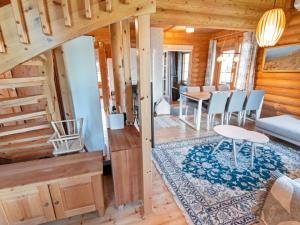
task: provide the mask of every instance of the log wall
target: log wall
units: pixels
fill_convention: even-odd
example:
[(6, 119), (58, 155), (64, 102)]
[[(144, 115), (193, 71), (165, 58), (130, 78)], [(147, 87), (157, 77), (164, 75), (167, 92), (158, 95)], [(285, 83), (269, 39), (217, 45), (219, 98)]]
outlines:
[(194, 86), (200, 86), (204, 85), (207, 62), (210, 35), (205, 33), (195, 33), (175, 32), (164, 32), (164, 44), (175, 45), (193, 45), (192, 58), (192, 64), (190, 81), (189, 85)]
[[(271, 116), (285, 114), (291, 114), (300, 117), (300, 72), (295, 73), (291, 73), (285, 72), (286, 73), (262, 72), (262, 66), (264, 49), (260, 49), (258, 54), (256, 79), (255, 86), (256, 89), (262, 89), (266, 91), (265, 100), (263, 107), (262, 116)], [(287, 23), (287, 27), (278, 45), (282, 45), (300, 43), (300, 12), (292, 14)]]

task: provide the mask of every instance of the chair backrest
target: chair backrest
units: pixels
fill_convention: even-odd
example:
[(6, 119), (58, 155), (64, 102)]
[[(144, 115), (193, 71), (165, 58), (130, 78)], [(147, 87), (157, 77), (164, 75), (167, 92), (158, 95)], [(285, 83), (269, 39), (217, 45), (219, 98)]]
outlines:
[(78, 118), (80, 119), (74, 119), (58, 121), (52, 121), (51, 124), (55, 132), (59, 138), (76, 135), (82, 136), (83, 118)]
[(209, 103), (208, 109), (208, 113), (209, 115), (213, 114), (217, 114), (219, 113), (223, 114), (225, 110), (225, 105), (226, 107), (227, 100), (229, 96), (229, 92), (212, 92), (212, 94)]
[(243, 110), (243, 107), (247, 96), (247, 92), (245, 91), (233, 91), (231, 95), (228, 103), (226, 108), (226, 112), (239, 112)]
[(180, 95), (182, 93), (187, 92), (188, 88), (187, 86), (180, 85), (179, 90)]
[(216, 87), (214, 86), (202, 86), (202, 91), (205, 92), (211, 92), (216, 91)]
[(252, 90), (250, 93), (250, 94), (247, 99), (244, 109), (245, 110), (258, 110), (260, 107), (261, 103), (262, 103), (265, 92), (264, 90)]
[(187, 88), (187, 92), (200, 92), (200, 87), (196, 86), (188, 86)]
[(218, 85), (217, 88), (218, 91), (229, 91), (230, 89), (229, 85)]

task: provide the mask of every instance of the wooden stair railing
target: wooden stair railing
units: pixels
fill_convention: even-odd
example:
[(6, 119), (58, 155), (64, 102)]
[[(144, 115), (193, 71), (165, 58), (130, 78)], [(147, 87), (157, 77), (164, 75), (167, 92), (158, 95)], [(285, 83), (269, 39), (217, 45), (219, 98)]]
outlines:
[(9, 70), (15, 66), (28, 60), (50, 49), (54, 48), (71, 39), (75, 38), (102, 27), (133, 16), (153, 13), (157, 10), (155, 0), (107, 0), (103, 1), (95, 0), (11, 0), (11, 4), (0, 8), (0, 74)]

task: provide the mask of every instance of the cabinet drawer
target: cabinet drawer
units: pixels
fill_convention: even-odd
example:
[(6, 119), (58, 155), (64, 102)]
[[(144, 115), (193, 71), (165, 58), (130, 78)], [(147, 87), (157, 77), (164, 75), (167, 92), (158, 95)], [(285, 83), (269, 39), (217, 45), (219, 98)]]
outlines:
[(55, 220), (55, 216), (48, 187), (46, 184), (41, 186), (29, 186), (20, 188), (12, 189), (9, 191), (1, 193), (0, 214), (0, 225), (35, 225), (43, 223), (50, 221)]

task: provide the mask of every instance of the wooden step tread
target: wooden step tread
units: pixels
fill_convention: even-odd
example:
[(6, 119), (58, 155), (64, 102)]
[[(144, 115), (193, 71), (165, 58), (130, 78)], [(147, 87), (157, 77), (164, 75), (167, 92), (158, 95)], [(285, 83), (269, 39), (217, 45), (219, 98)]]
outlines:
[(6, 136), (0, 137), (0, 148), (4, 145), (10, 145), (19, 143), (23, 142), (32, 141), (38, 140), (44, 138), (48, 138), (53, 134), (53, 130), (51, 128), (47, 128), (45, 129), (29, 131), (24, 133), (14, 134)]
[(41, 122), (37, 123), (28, 123), (19, 125), (11, 126), (4, 127), (0, 128), (0, 137), (16, 134), (23, 133), (28, 131), (39, 130), (52, 127), (51, 126), (50, 123), (46, 122)]
[(16, 143), (9, 144), (5, 145), (1, 145), (0, 152), (4, 152), (13, 151), (20, 149), (26, 149), (34, 147), (50, 146), (52, 144), (47, 143), (48, 139), (51, 137), (49, 135), (48, 137), (42, 138), (40, 137), (39, 139), (32, 141), (28, 141)]
[(45, 99), (46, 97), (46, 95), (36, 95), (36, 96), (18, 97), (8, 98), (4, 98), (0, 99), (0, 107), (3, 108), (19, 106), (34, 104), (38, 104), (41, 99)]
[(47, 113), (46, 111), (35, 111), (33, 112), (21, 112), (8, 114), (2, 115), (0, 115), (0, 123), (5, 123), (18, 121), (34, 119), (42, 117), (48, 114)]
[(11, 88), (28, 87), (33, 86), (42, 85), (43, 83), (47, 78), (44, 76), (40, 76), (36, 77), (32, 77), (20, 78), (16, 78), (0, 79), (0, 89), (3, 88)]

